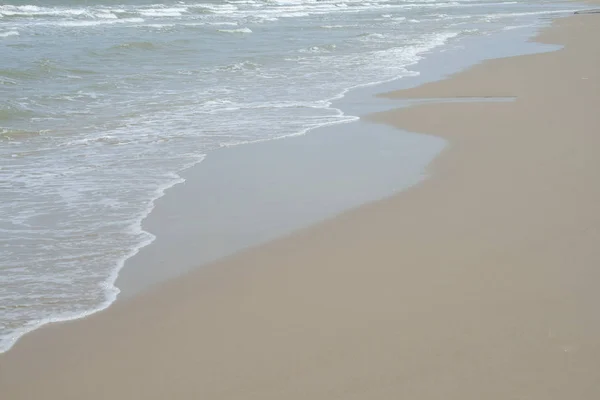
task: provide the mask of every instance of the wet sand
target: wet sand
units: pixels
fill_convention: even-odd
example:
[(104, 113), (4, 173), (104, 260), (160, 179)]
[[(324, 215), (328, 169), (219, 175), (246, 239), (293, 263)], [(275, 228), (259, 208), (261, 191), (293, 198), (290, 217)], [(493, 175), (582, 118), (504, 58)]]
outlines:
[(561, 51), (489, 61), (446, 80), (388, 95), (403, 98), (510, 97), (512, 102), (452, 102), (428, 104), (372, 115), (373, 121), (446, 138), (450, 144), (428, 169), (432, 178), (396, 196), (358, 208), (333, 219), (189, 273), (84, 320), (48, 326), (26, 336), (0, 358), (0, 394), (6, 399), (338, 399), (590, 399), (600, 397), (600, 319), (597, 314), (600, 255), (600, 187), (599, 172), (600, 80), (600, 18), (592, 13), (559, 20), (538, 40), (566, 45)]

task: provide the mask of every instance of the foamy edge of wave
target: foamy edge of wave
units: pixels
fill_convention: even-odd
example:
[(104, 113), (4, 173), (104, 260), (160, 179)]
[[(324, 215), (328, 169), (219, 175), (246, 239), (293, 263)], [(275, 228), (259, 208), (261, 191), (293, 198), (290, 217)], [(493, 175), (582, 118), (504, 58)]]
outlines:
[(18, 36), (20, 35), (18, 31), (14, 30), (9, 31), (0, 33), (0, 36), (1, 38), (5, 38), (13, 36)]
[(122, 19), (106, 19), (96, 20), (74, 21), (63, 21), (56, 23), (57, 26), (68, 27), (87, 27), (103, 25), (119, 24), (134, 23), (141, 23), (145, 21), (143, 18), (124, 18)]
[[(85, 318), (110, 307), (117, 299), (121, 291), (115, 284), (119, 276), (120, 271), (124, 268), (126, 261), (138, 254), (140, 250), (154, 242), (157, 236), (143, 229), (142, 224), (154, 209), (157, 200), (164, 196), (167, 190), (186, 181), (180, 174), (184, 171), (200, 163), (206, 158), (206, 154), (201, 154), (199, 159), (181, 168), (177, 173), (173, 173), (173, 180), (158, 187), (155, 192), (155, 196), (150, 200), (146, 209), (128, 228), (134, 233), (143, 233), (147, 238), (128, 252), (124, 257), (117, 261), (116, 266), (107, 279), (99, 285), (105, 290), (105, 300), (97, 307), (90, 310), (78, 313), (71, 313), (33, 321), (28, 325), (14, 331), (10, 336), (0, 337), (0, 354), (7, 352), (25, 335), (51, 323), (72, 321)], [(219, 147), (233, 147), (238, 145), (249, 144), (278, 140), (304, 135), (314, 130), (328, 126), (354, 122), (361, 119), (357, 116), (347, 115), (339, 108), (331, 107), (332, 102), (343, 98), (349, 92), (358, 88), (372, 86), (400, 79), (404, 77), (418, 75), (418, 72), (411, 74), (408, 70), (404, 70), (405, 73), (392, 79), (356, 85), (343, 90), (339, 94), (327, 99), (318, 101), (319, 105), (312, 105), (316, 108), (330, 108), (337, 111), (337, 120), (322, 123), (315, 126), (310, 126), (293, 133), (276, 137), (229, 143), (224, 143)], [(301, 105), (309, 108), (308, 104), (283, 104), (282, 107), (296, 107)]]
[(186, 181), (179, 173), (198, 164), (204, 160), (207, 155), (203, 154), (198, 156), (197, 160), (185, 166), (177, 173), (173, 173), (171, 181), (159, 186), (155, 191), (155, 196), (148, 201), (148, 205), (146, 209), (127, 229), (137, 234), (143, 234), (147, 238), (133, 248), (124, 256), (116, 262), (116, 266), (106, 280), (99, 284), (104, 291), (105, 295), (105, 300), (97, 307), (83, 312), (75, 313), (68, 313), (52, 317), (32, 321), (27, 325), (14, 331), (9, 335), (0, 337), (0, 354), (4, 353), (10, 350), (23, 336), (44, 326), (51, 323), (72, 321), (84, 318), (106, 309), (115, 302), (121, 290), (115, 285), (121, 271), (124, 267), (127, 260), (138, 254), (140, 250), (154, 242), (156, 235), (144, 230), (141, 225), (155, 207), (156, 201), (165, 195), (167, 190)]
[(243, 34), (246, 34), (253, 33), (253, 32), (250, 28), (244, 27), (246, 28), (232, 29), (219, 29), (216, 31), (224, 33)]

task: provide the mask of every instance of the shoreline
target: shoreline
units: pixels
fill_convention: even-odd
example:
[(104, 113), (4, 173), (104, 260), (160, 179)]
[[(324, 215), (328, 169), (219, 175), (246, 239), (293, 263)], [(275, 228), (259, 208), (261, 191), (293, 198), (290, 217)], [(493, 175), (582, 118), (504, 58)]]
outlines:
[[(102, 398), (101, 386), (108, 376), (122, 398), (206, 395), (221, 398), (301, 398), (312, 397), (383, 398), (400, 394), (431, 398), (506, 398), (510, 396), (537, 398), (589, 398), (600, 393), (594, 371), (598, 371), (598, 327), (593, 318), (593, 267), (598, 260), (595, 203), (600, 192), (593, 180), (594, 117), (590, 112), (598, 95), (580, 82), (596, 86), (598, 75), (593, 69), (599, 59), (585, 52), (585, 37), (593, 42), (597, 17), (580, 15), (561, 20), (540, 36), (544, 42), (567, 38), (566, 48), (555, 52), (488, 61), (450, 78), (398, 93), (403, 97), (498, 97), (511, 93), (518, 101), (509, 103), (460, 103), (426, 104), (374, 115), (375, 121), (452, 138), (452, 148), (434, 161), (435, 177), (392, 198), (376, 201), (266, 245), (232, 256), (77, 323), (51, 325), (26, 337), (11, 351), (0, 356), (0, 385), (16, 399), (42, 393), (51, 398)], [(586, 74), (566, 82), (546, 81), (559, 68)], [(543, 91), (554, 89), (563, 95), (539, 96)], [(549, 65), (544, 74), (530, 75), (542, 65)], [(554, 103), (550, 114), (539, 97)], [(574, 125), (571, 137), (565, 138), (564, 129)], [(556, 116), (547, 121), (530, 115)], [(169, 339), (167, 349), (154, 346)], [(558, 118), (557, 109), (571, 118)], [(491, 119), (506, 126), (490, 124)]]
[[(442, 52), (457, 53), (454, 57), (440, 54), (440, 47), (425, 52), (422, 59), (409, 67), (416, 67), (417, 72), (414, 76), (408, 75), (386, 81), (370, 83), (349, 88), (335, 97), (325, 100), (330, 103), (330, 108), (335, 109), (352, 120), (331, 123), (284, 136), (227, 146), (204, 155), (201, 161), (177, 173), (178, 178), (176, 182), (162, 187), (159, 191), (164, 193), (152, 201), (150, 213), (142, 218), (140, 225), (144, 226), (157, 204), (169, 192), (190, 179), (194, 180), (198, 179), (196, 170), (203, 168), (207, 157), (220, 157), (222, 152), (240, 146), (258, 146), (275, 141), (295, 139), (310, 135), (327, 135), (336, 130), (351, 126), (348, 130), (353, 131), (370, 128), (363, 126), (354, 126), (361, 123), (361, 119), (370, 114), (398, 107), (397, 99), (390, 101), (383, 95), (390, 90), (400, 90), (439, 80), (470, 68), (486, 60), (555, 51), (557, 47), (551, 44), (531, 43), (531, 39), (541, 30), (550, 25), (552, 21), (540, 19), (534, 24), (518, 26), (518, 35), (507, 35), (507, 32), (498, 32), (487, 38), (468, 37), (462, 38), (449, 48), (442, 46)], [(150, 243), (136, 248), (133, 255), (124, 260), (125, 265), (142, 250), (153, 244), (160, 231), (141, 229), (154, 237)], [(574, 10), (548, 10), (547, 15), (556, 19), (568, 17)], [(116, 284), (120, 296), (127, 298), (151, 288), (153, 283), (129, 293), (124, 293)], [(249, 243), (224, 253), (221, 257), (225, 257), (249, 247), (263, 244), (268, 241), (257, 243)], [(459, 56), (466, 56), (467, 61), (461, 60), (456, 65), (452, 62), (442, 68), (432, 65), (438, 62), (445, 63), (446, 59), (463, 58)], [(303, 223), (268, 240), (284, 236), (298, 229), (306, 228), (310, 223)], [(381, 199), (411, 187), (412, 183), (398, 189), (391, 190), (377, 198)], [(505, 47), (491, 51), (487, 49), (492, 42), (503, 43)], [(346, 211), (348, 207), (329, 213), (322, 221)], [(215, 261), (220, 257), (203, 261), (199, 266), (196, 262), (191, 268), (196, 268)], [(115, 283), (119, 281), (121, 271), (128, 266), (124, 265), (117, 272)], [(415, 185), (420, 181), (422, 173), (415, 173)], [(164, 277), (157, 284), (173, 278), (178, 275)], [(372, 128), (384, 131), (379, 125)], [(355, 206), (367, 203), (376, 199), (371, 199)], [(152, 258), (144, 261), (152, 263)], [(422, 138), (427, 135), (416, 134)], [(411, 107), (410, 103), (402, 107)], [(406, 131), (402, 134), (413, 134)], [(426, 167), (421, 172), (425, 173)], [(181, 198), (186, 196), (176, 195)]]
[[(155, 210), (157, 202), (162, 202), (163, 197), (189, 179), (195, 179), (193, 170), (203, 167), (207, 154), (202, 160), (178, 173), (175, 182), (161, 186), (156, 192), (161, 194), (150, 202), (148, 212), (140, 219), (140, 230), (152, 238), (132, 249), (126, 257), (120, 261), (110, 277), (104, 283), (112, 289), (109, 298), (97, 308), (77, 315), (62, 317), (53, 317), (30, 328), (25, 328), (15, 341), (9, 343), (8, 348), (0, 352), (0, 356), (8, 351), (24, 336), (49, 324), (76, 321), (106, 310), (121, 298), (125, 300), (166, 280), (175, 278), (192, 269), (243, 250), (249, 247), (263, 244), (278, 237), (284, 236), (296, 230), (305, 228), (311, 224), (333, 217), (354, 207), (392, 195), (411, 186), (413, 182), (405, 184), (350, 206), (339, 207), (320, 218), (292, 225), (289, 229), (270, 236), (265, 240), (257, 242), (250, 241), (244, 245), (240, 245), (220, 254), (216, 257), (208, 258), (199, 263), (192, 261), (188, 267), (142, 284), (131, 284), (143, 271), (139, 268), (142, 263), (150, 264), (155, 263), (153, 259), (147, 257), (137, 262), (138, 254), (148, 250), (161, 234), (160, 229), (147, 230), (142, 227), (147, 224), (147, 220)], [(456, 43), (469, 42), (466, 46), (469, 50), (458, 50), (458, 54), (469, 54), (468, 61), (462, 61), (455, 65), (446, 66), (444, 70), (427, 66), (436, 62), (438, 58), (444, 59), (436, 48), (431, 57), (431, 51), (427, 52), (427, 56), (414, 65), (418, 70), (425, 64), (425, 74), (413, 77), (407, 76), (390, 81), (350, 88), (338, 97), (331, 99), (330, 107), (338, 109), (346, 115), (364, 115), (399, 106), (394, 102), (375, 102), (383, 87), (390, 86), (395, 90), (406, 87), (418, 86), (423, 83), (435, 81), (469, 68), (485, 60), (517, 55), (553, 51), (552, 46), (547, 48), (537, 43), (516, 43), (517, 38), (499, 39), (504, 33), (497, 33), (490, 38), (463, 38)], [(242, 146), (252, 145), (283, 139), (287, 140), (306, 135), (323, 134), (360, 121), (354, 120), (311, 129), (307, 132), (261, 141), (246, 143)], [(519, 37), (531, 38), (549, 22), (539, 20), (536, 26), (528, 26), (519, 32)], [(490, 51), (485, 48), (488, 42), (501, 42), (503, 39), (507, 45), (505, 49)], [(374, 104), (365, 112), (365, 96), (374, 98), (368, 102)], [(548, 15), (564, 13), (564, 10), (548, 11)], [(219, 156), (221, 149), (211, 152), (208, 156)], [(415, 185), (420, 179), (420, 173), (414, 172)], [(348, 130), (370, 129), (369, 127), (359, 126)], [(131, 287), (120, 288), (119, 282), (124, 282)], [(154, 265), (149, 269), (155, 271), (162, 266)], [(473, 50), (470, 46), (474, 44), (480, 48)], [(189, 256), (197, 256), (193, 249)]]
[[(526, 25), (517, 30), (518, 35), (510, 35), (506, 32), (498, 32), (487, 38), (468, 37), (462, 38), (449, 47), (445, 44), (423, 53), (422, 59), (408, 67), (417, 72), (414, 76), (408, 75), (386, 81), (370, 83), (348, 88), (338, 95), (327, 100), (330, 109), (335, 109), (352, 120), (331, 123), (288, 135), (270, 139), (259, 140), (221, 148), (208, 153), (201, 161), (179, 172), (180, 181), (166, 188), (170, 192), (170, 199), (163, 199), (163, 195), (153, 201), (152, 212), (156, 207), (156, 203), (171, 203), (161, 206), (168, 211), (157, 218), (158, 222), (148, 221), (149, 215), (143, 217), (142, 224), (151, 226), (142, 230), (156, 237), (150, 244), (139, 248), (132, 257), (125, 260), (125, 264), (119, 271), (115, 284), (121, 292), (119, 296), (127, 299), (166, 281), (206, 264), (255, 246), (259, 246), (279, 237), (283, 237), (299, 229), (303, 229), (313, 224), (333, 217), (352, 208), (387, 197), (418, 183), (425, 175), (426, 165), (419, 172), (414, 172), (411, 182), (398, 186), (389, 181), (395, 188), (350, 206), (341, 206), (320, 218), (290, 225), (289, 229), (281, 231), (274, 230), (268, 239), (260, 241), (250, 241), (234, 246), (214, 257), (201, 257), (197, 248), (180, 248), (175, 251), (189, 251), (190, 256), (197, 259), (187, 267), (180, 269), (176, 274), (171, 273), (149, 283), (132, 283), (142, 272), (142, 264), (150, 266), (151, 273), (158, 268), (153, 257), (144, 257), (140, 260), (139, 252), (153, 245), (158, 235), (163, 239), (170, 239), (162, 236), (160, 220), (166, 221), (195, 213), (185, 210), (173, 214), (172, 210), (190, 194), (176, 187), (188, 183), (196, 184), (200, 180), (213, 186), (213, 179), (207, 178), (198, 171), (206, 167), (206, 162), (212, 162), (214, 158), (229, 158), (228, 152), (241, 146), (247, 151), (242, 151), (242, 159), (256, 158), (243, 153), (251, 152), (246, 146), (260, 148), (282, 140), (295, 140), (311, 135), (331, 135), (340, 130), (356, 131), (374, 129), (383, 132), (387, 129), (380, 126), (365, 126), (361, 119), (370, 114), (398, 107), (397, 101), (390, 101), (381, 97), (382, 91), (399, 90), (408, 87), (416, 87), (428, 82), (433, 82), (467, 69), (486, 60), (521, 55), (554, 51), (556, 46), (529, 42), (539, 31), (551, 23), (547, 20), (539, 19), (535, 25)], [(432, 65), (438, 62), (443, 62), (466, 55), (467, 61), (462, 60), (455, 65), (451, 62), (442, 68)], [(564, 18), (573, 11), (559, 10), (548, 11), (548, 15), (557, 18)], [(501, 44), (500, 49), (488, 50), (490, 43)], [(447, 51), (451, 54), (455, 52), (454, 56), (442, 55)], [(425, 139), (426, 135), (418, 134), (416, 136)], [(431, 156), (425, 165), (435, 158)], [(244, 162), (240, 162), (239, 166), (244, 168)], [(119, 287), (119, 283), (124, 284), (125, 288)], [(200, 235), (205, 232), (191, 232)], [(411, 135), (411, 131), (401, 133)], [(127, 275), (124, 280), (120, 275)]]
[[(350, 124), (360, 123), (357, 119), (370, 113), (398, 107), (396, 102), (382, 101), (378, 99), (380, 91), (416, 86), (426, 82), (435, 81), (479, 63), (487, 59), (546, 51), (552, 51), (538, 44), (516, 43), (533, 36), (549, 22), (538, 20), (537, 25), (532, 25), (514, 31), (519, 35), (511, 35), (505, 32), (499, 33), (487, 38), (468, 37), (460, 39), (450, 47), (443, 46), (443, 52), (456, 53), (454, 57), (441, 54), (439, 48), (426, 52), (423, 59), (410, 67), (420, 72), (415, 76), (407, 76), (384, 82), (374, 83), (348, 89), (340, 95), (328, 100), (331, 107), (350, 117), (356, 115), (356, 120), (344, 122), (313, 128), (306, 132), (293, 134), (279, 138), (241, 144), (241, 146), (250, 146), (281, 139), (287, 140), (306, 135), (327, 135)], [(125, 300), (156, 284), (178, 276), (191, 269), (215, 260), (220, 257), (207, 258), (201, 262), (191, 262), (188, 267), (179, 269), (177, 273), (167, 274), (144, 285), (134, 284), (124, 288), (119, 286), (119, 282), (125, 281), (126, 286), (143, 272), (140, 267), (141, 263), (153, 264), (150, 269), (156, 271), (159, 267), (151, 257), (138, 262), (139, 252), (148, 251), (147, 247), (153, 245), (158, 236), (162, 236), (161, 229), (144, 229), (148, 219), (155, 210), (157, 202), (161, 203), (164, 196), (183, 198), (177, 192), (176, 187), (190, 179), (197, 180), (198, 169), (203, 168), (207, 157), (221, 157), (221, 152), (229, 150), (225, 148), (205, 154), (202, 159), (190, 167), (178, 172), (174, 181), (163, 185), (156, 190), (157, 195), (148, 206), (147, 213), (140, 217), (138, 230), (148, 236), (147, 240), (131, 250), (125, 258), (119, 261), (113, 272), (103, 284), (110, 288), (107, 299), (97, 308), (73, 315), (51, 317), (22, 330), (15, 341), (10, 341), (8, 347), (0, 352), (0, 355), (10, 350), (21, 337), (48, 324), (75, 321), (106, 310), (120, 298)], [(349, 209), (393, 194), (412, 185), (408, 183), (371, 197), (361, 202), (346, 206), (341, 206), (318, 219), (291, 225), (287, 231), (273, 231), (273, 235), (262, 241), (249, 241), (220, 254), (221, 257), (229, 255), (248, 247), (259, 245), (309, 225), (334, 216)], [(377, 129), (383, 132), (382, 127), (352, 126), (349, 131)], [(492, 51), (488, 49), (490, 41), (501, 47)], [(193, 256), (197, 256), (195, 249), (177, 249), (186, 251)], [(565, 10), (553, 10), (550, 14), (563, 15)], [(421, 173), (414, 171), (413, 176), (418, 182)], [(126, 271), (131, 263), (131, 268), (136, 272)], [(445, 64), (442, 69), (435, 64)], [(453, 58), (462, 60), (456, 64)]]

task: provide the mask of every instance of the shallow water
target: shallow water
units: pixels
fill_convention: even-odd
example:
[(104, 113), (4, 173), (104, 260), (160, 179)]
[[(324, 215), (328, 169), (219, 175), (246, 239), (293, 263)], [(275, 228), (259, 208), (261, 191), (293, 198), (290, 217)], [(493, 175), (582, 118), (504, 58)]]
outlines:
[(330, 105), (350, 89), (419, 74), (417, 63), (429, 54), (468, 37), (535, 25), (549, 16), (560, 15), (576, 8), (544, 2), (488, 1), (312, 0), (240, 0), (204, 2), (146, 1), (49, 1), (41, 6), (12, 1), (0, 8), (0, 351), (8, 349), (21, 334), (45, 322), (79, 317), (109, 305), (119, 292), (113, 284), (123, 261), (154, 239), (139, 224), (165, 189), (181, 181), (178, 173), (202, 160), (207, 153), (216, 148), (301, 134), (317, 127), (357, 120)]

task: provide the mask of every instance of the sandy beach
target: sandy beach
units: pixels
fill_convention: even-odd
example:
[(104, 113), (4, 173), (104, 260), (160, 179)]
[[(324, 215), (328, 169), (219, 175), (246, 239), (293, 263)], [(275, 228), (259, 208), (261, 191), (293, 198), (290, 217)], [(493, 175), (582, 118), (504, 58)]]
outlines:
[[(370, 120), (404, 129), (444, 137), (450, 144), (428, 169), (431, 178), (397, 195), (359, 208), (267, 244), (224, 259), (175, 279), (83, 320), (46, 326), (24, 337), (10, 351), (0, 356), (0, 398), (9, 400), (152, 399), (399, 399), (514, 400), (592, 399), (600, 397), (600, 319), (597, 314), (600, 249), (599, 129), (600, 79), (600, 14), (559, 19), (535, 40), (566, 46), (560, 51), (487, 61), (448, 79), (385, 95), (394, 98), (443, 98), (448, 100), (372, 115)], [(487, 102), (463, 101), (468, 97), (486, 97)], [(490, 102), (494, 97), (510, 98), (514, 101)]]

